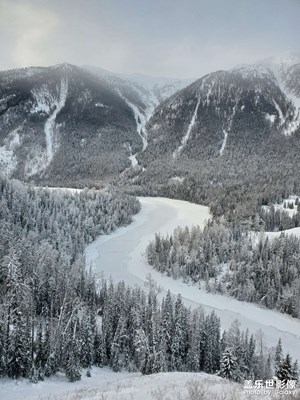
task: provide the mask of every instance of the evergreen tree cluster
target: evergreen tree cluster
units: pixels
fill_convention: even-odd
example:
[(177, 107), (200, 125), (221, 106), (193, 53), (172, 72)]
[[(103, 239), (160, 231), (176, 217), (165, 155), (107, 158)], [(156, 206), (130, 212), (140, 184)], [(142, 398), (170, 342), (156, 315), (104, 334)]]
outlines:
[(283, 355), (281, 338), (279, 340), (275, 350), (274, 361), (275, 376), (283, 382), (285, 383), (289, 380), (293, 380), (297, 381), (298, 379), (299, 368), (298, 367), (298, 362), (297, 360), (293, 363), (291, 358), (289, 354)]
[(91, 336), (84, 324), (80, 325), (75, 317), (81, 311), (90, 316), (96, 293), (94, 278), (87, 272), (83, 255), (84, 247), (98, 235), (110, 232), (118, 226), (128, 224), (133, 214), (139, 210), (139, 204), (134, 198), (116, 193), (91, 191), (85, 190), (77, 194), (29, 188), (17, 181), (11, 181), (1, 177), (0, 182), (0, 357), (0, 374), (12, 377), (30, 376), (34, 381), (44, 374), (49, 375), (56, 371), (58, 365), (67, 367), (68, 363), (73, 365), (69, 358), (74, 356), (75, 348), (72, 342), (79, 328), (81, 337)]
[(65, 251), (74, 259), (77, 254), (82, 254), (85, 246), (101, 234), (108, 234), (119, 226), (126, 225), (132, 221), (132, 215), (138, 212), (140, 208), (138, 201), (133, 198), (114, 191), (100, 191), (84, 189), (82, 192), (76, 193), (61, 190), (57, 191), (28, 187), (17, 181), (4, 179), (0, 177), (0, 216), (3, 229), (7, 229), (6, 225), (10, 226), (9, 232), (14, 235), (16, 239), (31, 238), (32, 242), (40, 242), (44, 240), (50, 243), (54, 249), (60, 252)]
[(241, 332), (237, 323), (227, 332), (221, 332), (219, 318), (213, 313), (207, 315), (199, 309), (192, 311), (184, 306), (180, 295), (174, 300), (169, 291), (161, 305), (157, 299), (157, 292), (152, 286), (147, 294), (139, 288), (130, 289), (122, 282), (116, 285), (104, 281), (97, 283), (92, 273), (87, 271), (82, 254), (83, 247), (98, 234), (109, 232), (118, 225), (128, 223), (133, 213), (137, 212), (139, 205), (133, 198), (112, 193), (97, 193), (85, 190), (76, 195), (28, 188), (18, 182), (1, 179), (0, 270), (0, 376), (6, 376), (16, 379), (24, 376), (35, 383), (60, 371), (64, 371), (70, 382), (81, 379), (82, 368), (86, 368), (89, 377), (91, 365), (101, 366), (106, 365), (115, 370), (140, 371), (145, 374), (163, 371), (204, 371), (210, 373), (217, 373), (235, 380), (241, 380), (247, 377), (261, 377), (261, 370), (269, 377), (270, 369), (266, 351), (249, 332)]
[(299, 212), (300, 208), (298, 204), (296, 211), (291, 217), (285, 210), (276, 210), (274, 206), (272, 206), (268, 209), (263, 208), (259, 210), (257, 218), (259, 219), (259, 224), (260, 228), (262, 228), (266, 231), (281, 231), (294, 228), (300, 226), (300, 214)]
[[(1, 307), (0, 340), (0, 376), (7, 376), (13, 378), (26, 377), (35, 383), (60, 371), (64, 371), (69, 381), (81, 380), (82, 368), (86, 368), (89, 377), (91, 366), (108, 366), (117, 372), (122, 370), (139, 371), (145, 374), (172, 371), (187, 371), (217, 373), (224, 377), (237, 381), (248, 379), (262, 379), (272, 377), (277, 358), (271, 358), (263, 343), (263, 337), (259, 333), (257, 338), (247, 332), (241, 332), (237, 320), (230, 329), (221, 333), (219, 318), (214, 313), (206, 314), (200, 309), (192, 310), (184, 306), (180, 294), (174, 300), (169, 291), (161, 305), (157, 300), (157, 293), (151, 289), (147, 294), (139, 288), (131, 289), (122, 282), (115, 284), (102, 281), (100, 288), (96, 288), (95, 282), (89, 274), (82, 283), (80, 296), (71, 290), (64, 293), (60, 309), (55, 314), (52, 308), (39, 315), (35, 314), (31, 304), (18, 306), (15, 310), (11, 296)], [(288, 367), (283, 363), (279, 373), (283, 374)], [(290, 374), (298, 375), (294, 363)]]
[[(298, 177), (299, 151), (299, 134), (291, 138), (288, 149), (285, 147), (287, 143), (284, 137), (277, 141), (272, 140), (264, 150), (258, 146), (254, 152), (252, 144), (248, 147), (245, 142), (241, 149), (235, 145), (235, 151), (229, 151), (220, 157), (219, 153), (209, 153), (206, 147), (195, 145), (195, 149), (204, 148), (207, 153), (207, 157), (200, 155), (193, 159), (183, 154), (175, 161), (172, 156), (166, 156), (160, 159), (155, 152), (150, 153), (155, 161), (147, 163), (144, 159), (142, 163), (145, 170), (136, 172), (131, 170), (126, 175), (119, 178), (118, 184), (131, 194), (143, 196), (160, 196), (188, 201), (209, 206), (213, 217), (225, 216), (229, 220), (243, 220), (248, 221), (260, 212), (262, 205), (280, 203), (294, 193), (300, 193), (300, 183)], [(271, 144), (275, 151), (269, 150)], [(150, 151), (148, 147), (148, 155)]]
[[(206, 315), (201, 308), (193, 310), (184, 306), (180, 295), (173, 299), (169, 291), (161, 304), (157, 300), (157, 294), (151, 289), (147, 295), (140, 288), (130, 289), (122, 282), (116, 285), (104, 283), (101, 290), (102, 338), (102, 362), (108, 364), (115, 372), (124, 369), (131, 371), (139, 370), (144, 374), (161, 372), (182, 371), (217, 373), (225, 377), (238, 381), (246, 379), (262, 379), (272, 377), (274, 369), (274, 359), (264, 345), (263, 337), (261, 332), (251, 336), (248, 331), (241, 331), (238, 322), (234, 322), (228, 331), (221, 332), (219, 319), (214, 312)], [(225, 366), (226, 354), (230, 359), (230, 367)], [(228, 368), (231, 368), (231, 374), (227, 375)]]
[(194, 283), (204, 281), (208, 290), (226, 293), (240, 300), (262, 304), (269, 308), (275, 308), (296, 317), (300, 318), (300, 240), (294, 236), (281, 234), (279, 238), (271, 240), (261, 237), (257, 245), (251, 237), (239, 224), (222, 222), (209, 222), (203, 230), (198, 227), (181, 229), (177, 228), (171, 236), (163, 237), (156, 235), (154, 240), (147, 246), (147, 257), (149, 264), (159, 271), (175, 278), (182, 277), (185, 281), (190, 280)]

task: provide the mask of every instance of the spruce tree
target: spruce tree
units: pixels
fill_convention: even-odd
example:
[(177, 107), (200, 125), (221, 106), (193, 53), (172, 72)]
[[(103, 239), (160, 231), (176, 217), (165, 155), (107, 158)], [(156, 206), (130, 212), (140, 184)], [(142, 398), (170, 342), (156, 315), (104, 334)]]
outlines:
[(282, 382), (287, 383), (288, 380), (293, 380), (294, 378), (294, 372), (291, 358), (289, 354), (287, 354), (285, 358), (284, 358), (279, 366), (278, 370), (276, 375)]
[(221, 359), (220, 370), (220, 376), (221, 376), (227, 379), (234, 379), (235, 377), (237, 366), (236, 358), (233, 355), (230, 349), (228, 347), (223, 354)]
[(279, 340), (275, 350), (274, 363), (274, 368), (276, 377), (277, 376), (279, 368), (282, 362), (283, 354), (282, 349), (282, 345), (281, 338), (279, 338)]

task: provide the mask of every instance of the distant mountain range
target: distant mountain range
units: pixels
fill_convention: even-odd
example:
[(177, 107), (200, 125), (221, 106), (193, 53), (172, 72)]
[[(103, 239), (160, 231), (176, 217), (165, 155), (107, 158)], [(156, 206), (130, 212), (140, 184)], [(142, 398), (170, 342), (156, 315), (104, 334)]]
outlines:
[(242, 65), (228, 71), (213, 72), (195, 81), (148, 77), (137, 74), (126, 75), (113, 73), (99, 68), (87, 66), (81, 68), (67, 64), (44, 68), (36, 67), (0, 72), (0, 169), (7, 175), (21, 179), (58, 183), (75, 182), (79, 183), (106, 181), (130, 171), (135, 171), (151, 180), (151, 170), (165, 164), (180, 173), (181, 165), (191, 162), (195, 163), (231, 157), (246, 158), (252, 153), (263, 155), (271, 151), (294, 148), (300, 134), (300, 54), (289, 55), (268, 59), (252, 65)]

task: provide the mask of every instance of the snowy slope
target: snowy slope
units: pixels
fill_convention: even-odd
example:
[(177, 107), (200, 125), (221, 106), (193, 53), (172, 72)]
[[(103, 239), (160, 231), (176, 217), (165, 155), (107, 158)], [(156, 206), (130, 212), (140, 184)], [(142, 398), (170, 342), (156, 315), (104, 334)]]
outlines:
[(234, 71), (238, 71), (245, 77), (268, 79), (273, 79), (291, 105), (292, 109), (284, 112), (274, 99), (274, 104), (279, 115), (284, 135), (289, 136), (296, 132), (300, 127), (300, 83), (299, 79), (300, 61), (300, 53), (288, 53), (263, 60), (251, 65), (247, 65), (235, 68)]
[[(93, 367), (91, 379), (83, 375), (81, 381), (73, 383), (67, 382), (63, 375), (57, 375), (37, 384), (32, 384), (27, 381), (16, 381), (0, 379), (0, 398), (7, 400), (169, 400), (191, 400), (201, 400), (201, 392), (206, 400), (230, 400), (234, 398), (244, 399), (248, 398), (243, 395), (243, 385), (231, 382), (216, 376), (203, 373), (183, 373), (178, 372), (166, 373), (160, 373), (146, 376), (142, 376), (138, 373), (129, 373), (127, 372), (115, 373), (105, 367), (104, 369)], [(198, 393), (198, 397), (190, 397), (192, 392)]]
[(300, 238), (300, 227), (295, 227), (297, 228), (293, 228), (281, 231), (275, 232), (269, 232), (257, 233), (253, 232), (252, 235), (254, 243), (258, 243), (258, 241), (262, 238), (268, 237), (268, 238), (272, 239), (280, 237), (280, 235), (284, 234), (287, 235), (293, 235), (299, 238)]
[(169, 290), (175, 295), (181, 293), (185, 303), (193, 308), (201, 306), (208, 312), (215, 310), (220, 319), (223, 328), (227, 329), (236, 318), (240, 321), (242, 330), (249, 328), (250, 332), (263, 331), (267, 346), (275, 346), (281, 336), (285, 349), (295, 358), (300, 359), (300, 321), (277, 311), (261, 308), (257, 305), (240, 301), (227, 297), (206, 292), (196, 287), (162, 275), (148, 265), (144, 253), (147, 245), (157, 231), (164, 235), (170, 233), (178, 226), (195, 225), (204, 226), (205, 221), (210, 217), (208, 208), (187, 202), (162, 198), (140, 198), (142, 208), (140, 213), (134, 217), (134, 221), (130, 226), (119, 229), (111, 235), (100, 237), (86, 248), (86, 261), (88, 266), (92, 265), (95, 272), (102, 273), (107, 277), (112, 277), (115, 281), (124, 280), (127, 284), (145, 286), (149, 280), (149, 273), (162, 289), (161, 298)]

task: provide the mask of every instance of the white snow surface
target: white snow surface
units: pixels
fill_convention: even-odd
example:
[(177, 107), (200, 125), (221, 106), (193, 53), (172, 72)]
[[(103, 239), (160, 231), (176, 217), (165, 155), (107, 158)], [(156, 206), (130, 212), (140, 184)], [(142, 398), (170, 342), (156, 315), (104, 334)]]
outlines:
[(84, 189), (75, 188), (71, 188), (63, 187), (64, 188), (58, 187), (41, 187), (37, 186), (36, 189), (41, 189), (50, 191), (61, 192), (63, 193), (64, 192), (72, 194), (77, 194), (83, 191)]
[(239, 301), (229, 297), (208, 293), (196, 287), (163, 275), (149, 266), (145, 257), (145, 249), (150, 240), (154, 239), (154, 234), (158, 232), (164, 235), (172, 233), (177, 226), (186, 226), (198, 225), (202, 227), (210, 216), (208, 208), (187, 202), (162, 198), (146, 198), (140, 198), (141, 208), (140, 213), (134, 217), (133, 223), (126, 227), (120, 228), (110, 235), (101, 236), (86, 248), (86, 262), (88, 267), (92, 266), (93, 270), (101, 276), (110, 277), (116, 281), (124, 280), (126, 284), (146, 286), (150, 276), (162, 288), (161, 297), (165, 296), (168, 289), (175, 295), (181, 294), (186, 305), (194, 308), (200, 306), (207, 312), (215, 311), (220, 318), (223, 329), (227, 329), (235, 319), (239, 320), (242, 329), (248, 329), (253, 333), (261, 329), (264, 335), (267, 346), (275, 346), (281, 336), (285, 352), (289, 351), (293, 358), (300, 359), (300, 320), (273, 310), (266, 309), (254, 304)]
[(285, 123), (285, 119), (283, 115), (282, 111), (280, 107), (276, 102), (277, 101), (273, 100), (274, 105), (279, 115), (280, 122), (280, 126), (281, 126)]
[(224, 138), (219, 152), (221, 156), (222, 156), (226, 146), (229, 133), (230, 133), (232, 127), (233, 119), (236, 113), (236, 111), (238, 100), (237, 101), (235, 105), (232, 109), (232, 113), (229, 115), (228, 120), (228, 127), (227, 129), (223, 129)]
[[(275, 211), (284, 211), (289, 214), (290, 217), (298, 213), (297, 205), (295, 205), (296, 200), (298, 197), (300, 202), (300, 196), (295, 195), (291, 195), (286, 199), (284, 199), (282, 203), (278, 204), (277, 203), (273, 204)], [(270, 211), (270, 206), (262, 206), (262, 208), (266, 211)], [(287, 206), (292, 203), (294, 206), (294, 208), (292, 209)], [(284, 208), (284, 204), (288, 205), (286, 206), (288, 207)]]
[(275, 232), (265, 232), (263, 236), (265, 235), (266, 236), (271, 239), (277, 238), (283, 233), (286, 235), (293, 235), (299, 238), (300, 240), (300, 227), (295, 227), (297, 228), (293, 228), (286, 230)]
[[(142, 152), (147, 148), (148, 142), (147, 137), (147, 133), (145, 127), (145, 126), (147, 122), (147, 117), (143, 110), (141, 109), (136, 105), (131, 102), (124, 96), (122, 94), (120, 90), (117, 90), (120, 96), (127, 104), (132, 110), (134, 114), (134, 116), (136, 123), (136, 127), (138, 135), (141, 137), (143, 143)], [(128, 158), (131, 162), (133, 168), (135, 166), (139, 163), (138, 162), (136, 157), (138, 153), (132, 154), (131, 152)]]
[(151, 375), (143, 376), (139, 373), (134, 373), (122, 372), (116, 373), (107, 368), (97, 368), (95, 367), (91, 369), (91, 378), (86, 377), (84, 369), (81, 381), (71, 383), (66, 381), (64, 374), (58, 374), (34, 385), (27, 380), (16, 381), (5, 379), (0, 379), (0, 398), (4, 400), (116, 400), (131, 400), (186, 399), (190, 398), (188, 394), (188, 387), (195, 387), (195, 385), (203, 388), (206, 394), (205, 400), (217, 400), (219, 395), (223, 395), (222, 399), (232, 399), (233, 393), (235, 394), (235, 398), (246, 399), (243, 394), (243, 386), (226, 380), (216, 376), (203, 373), (190, 373), (182, 372), (160, 373)]
[(68, 92), (68, 82), (66, 79), (62, 79), (61, 82), (59, 95), (59, 99), (55, 103), (56, 108), (47, 120), (45, 124), (45, 128), (44, 129), (46, 138), (47, 158), (47, 165), (49, 165), (52, 160), (54, 151), (54, 131), (56, 118), (58, 114), (64, 106), (65, 104)]
[(228, 136), (228, 132), (226, 132), (223, 128), (224, 137), (221, 148), (220, 149), (220, 155), (222, 155), (226, 146), (226, 144)]
[(265, 117), (271, 124), (275, 124), (274, 123), (276, 119), (276, 115), (271, 114), (267, 113), (266, 112)]
[(197, 118), (198, 109), (200, 104), (201, 98), (199, 94), (197, 101), (195, 109), (191, 120), (186, 133), (183, 137), (181, 141), (181, 145), (173, 152), (173, 158), (175, 158), (179, 155), (182, 150), (186, 145), (188, 141), (192, 130)]
[(129, 156), (128, 157), (131, 162), (131, 167), (125, 169), (122, 173), (123, 174), (124, 174), (126, 170), (136, 167), (138, 165), (138, 161), (136, 157), (138, 155), (132, 153), (132, 148), (130, 144), (128, 143), (124, 143), (124, 145), (125, 149), (129, 152)]

